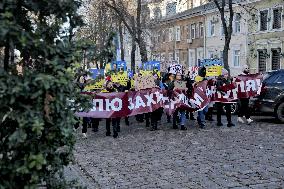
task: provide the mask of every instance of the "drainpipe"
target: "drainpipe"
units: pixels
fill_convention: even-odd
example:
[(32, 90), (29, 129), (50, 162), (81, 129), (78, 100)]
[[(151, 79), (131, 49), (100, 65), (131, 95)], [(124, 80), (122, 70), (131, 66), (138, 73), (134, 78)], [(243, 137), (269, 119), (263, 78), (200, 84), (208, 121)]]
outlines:
[[(204, 20), (203, 35), (203, 41), (204, 39), (203, 44), (203, 48), (204, 54), (203, 57), (204, 55), (203, 59), (204, 58), (208, 57), (206, 55), (206, 35), (207, 27), (205, 26), (207, 26), (206, 22), (207, 24), (206, 20), (206, 16), (204, 12), (203, 14)], [(205, 10), (205, 6), (204, 4), (204, 8)], [(203, 11), (206, 12), (206, 10)]]

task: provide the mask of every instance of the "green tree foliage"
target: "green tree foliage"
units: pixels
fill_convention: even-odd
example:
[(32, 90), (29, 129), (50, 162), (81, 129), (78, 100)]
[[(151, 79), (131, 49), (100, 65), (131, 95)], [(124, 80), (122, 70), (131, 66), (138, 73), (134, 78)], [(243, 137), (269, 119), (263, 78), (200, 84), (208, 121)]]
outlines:
[[(58, 188), (54, 179), (60, 178), (59, 174), (63, 167), (69, 163), (72, 156), (72, 151), (75, 140), (72, 128), (76, 120), (73, 112), (84, 109), (89, 107), (88, 98), (81, 95), (75, 81), (75, 65), (82, 53), (82, 48), (72, 38), (74, 29), (83, 23), (77, 14), (80, 4), (79, 0), (42, 0), (38, 1), (26, 0), (1, 0), (0, 5), (0, 48), (4, 50), (4, 66), (0, 65), (0, 189), (5, 188), (13, 189), (22, 188), (36, 188), (39, 184), (43, 184), (50, 188)], [(15, 47), (22, 53), (23, 74), (18, 74), (15, 70), (16, 66), (11, 55)], [(62, 29), (62, 25), (67, 22), (70, 27), (66, 30)]]

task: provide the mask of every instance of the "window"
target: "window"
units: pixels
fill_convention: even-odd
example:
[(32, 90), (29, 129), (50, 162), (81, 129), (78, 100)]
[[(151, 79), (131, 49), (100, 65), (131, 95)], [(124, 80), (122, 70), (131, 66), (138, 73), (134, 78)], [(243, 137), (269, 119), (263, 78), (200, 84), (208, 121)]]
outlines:
[(223, 51), (220, 51), (220, 58), (222, 61), (224, 56), (223, 55)]
[(191, 32), (190, 28), (191, 28), (189, 24), (187, 27), (187, 39), (190, 39), (190, 32)]
[(239, 67), (240, 65), (240, 50), (234, 50), (233, 53), (233, 63), (234, 67)]
[(176, 26), (175, 30), (176, 28), (175, 32), (176, 30), (176, 36), (175, 37), (176, 41), (180, 41), (181, 33), (180, 26)]
[(284, 83), (284, 75), (282, 75), (278, 74), (280, 75), (276, 78), (275, 83)]
[(157, 7), (154, 9), (154, 19), (160, 19), (161, 17), (161, 9)]
[(276, 70), (280, 69), (280, 55), (281, 49), (271, 49), (272, 58), (271, 62), (272, 60), (272, 70)]
[(282, 16), (282, 8), (276, 8), (278, 9), (273, 9), (273, 24), (272, 28), (275, 29), (279, 29), (281, 28)]
[(260, 31), (265, 31), (269, 28), (267, 27), (268, 21), (268, 10), (262, 10), (264, 11), (260, 11)]
[(195, 34), (196, 30), (196, 24), (191, 24), (191, 38), (194, 39), (195, 39), (196, 35), (195, 36), (196, 32)]
[(177, 62), (178, 64), (180, 59), (179, 53), (178, 49), (177, 51), (176, 49), (175, 55), (175, 59)]
[(214, 58), (214, 52), (212, 51), (208, 51), (208, 58), (210, 59)]
[(223, 36), (224, 36), (224, 28), (222, 23), (219, 25), (221, 25), (220, 30), (220, 35)]
[(168, 3), (166, 6), (166, 14), (167, 16), (172, 15), (176, 13), (176, 7), (177, 3), (175, 2), (171, 3)]
[(241, 29), (241, 14), (240, 13), (236, 13), (235, 17), (234, 26), (234, 32), (236, 33), (240, 33)]
[(166, 42), (167, 30), (164, 30), (162, 34), (162, 42)]
[(204, 57), (203, 53), (203, 49), (202, 48), (198, 48), (197, 51), (197, 61), (196, 65), (198, 65), (198, 60), (202, 60)]
[(169, 61), (173, 61), (173, 53), (169, 53)]
[(261, 49), (263, 50), (258, 50), (258, 68), (259, 70), (257, 71), (262, 72), (266, 72), (266, 58), (267, 50), (265, 49)]
[(174, 28), (169, 28), (169, 41), (173, 41), (174, 39)]
[(161, 53), (161, 60), (162, 62), (166, 60), (165, 53)]
[(215, 23), (211, 20), (209, 23), (209, 28), (208, 26), (209, 32), (208, 31), (209, 35), (210, 36), (215, 36)]
[(204, 33), (204, 27), (202, 22), (200, 22), (199, 25), (199, 36), (202, 37), (203, 37)]
[(194, 49), (189, 49), (189, 54), (188, 52), (189, 58), (188, 56), (189, 65), (190, 67), (195, 65), (195, 53)]

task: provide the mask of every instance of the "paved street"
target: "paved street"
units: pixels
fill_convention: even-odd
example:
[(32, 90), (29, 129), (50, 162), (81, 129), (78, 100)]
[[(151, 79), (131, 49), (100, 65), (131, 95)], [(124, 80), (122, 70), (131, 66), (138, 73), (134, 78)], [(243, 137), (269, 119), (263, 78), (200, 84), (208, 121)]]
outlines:
[[(196, 122), (188, 121), (188, 131), (172, 130), (170, 125), (163, 121), (160, 126), (161, 130), (154, 132), (145, 128), (144, 124), (138, 123), (131, 119), (131, 126), (122, 125), (120, 137), (117, 139), (105, 136), (105, 122), (101, 123), (100, 131), (93, 134), (90, 128), (88, 132), (88, 139), (81, 139), (80, 131), (78, 131), (78, 140), (76, 145), (75, 156), (77, 162), (85, 178), (84, 183), (89, 188), (161, 188), (166, 189), (175, 188), (233, 188), (237, 189), (246, 188), (284, 188), (284, 124), (275, 124), (272, 118), (252, 117), (257, 121), (251, 125), (238, 125), (234, 128), (220, 127), (215, 126), (215, 123), (210, 125), (204, 130), (199, 129)], [(236, 116), (232, 119), (236, 120)]]

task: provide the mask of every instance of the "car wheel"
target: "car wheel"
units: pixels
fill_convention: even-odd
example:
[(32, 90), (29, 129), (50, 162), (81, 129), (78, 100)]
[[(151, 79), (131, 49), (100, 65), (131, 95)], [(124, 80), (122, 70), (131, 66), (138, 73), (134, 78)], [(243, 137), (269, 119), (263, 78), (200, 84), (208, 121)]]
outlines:
[[(236, 114), (238, 111), (238, 104), (236, 103), (231, 103), (231, 114)], [(225, 106), (223, 106), (223, 113), (227, 112), (226, 111)]]
[(284, 102), (283, 102), (279, 104), (276, 109), (275, 114), (276, 118), (281, 122), (284, 123)]

